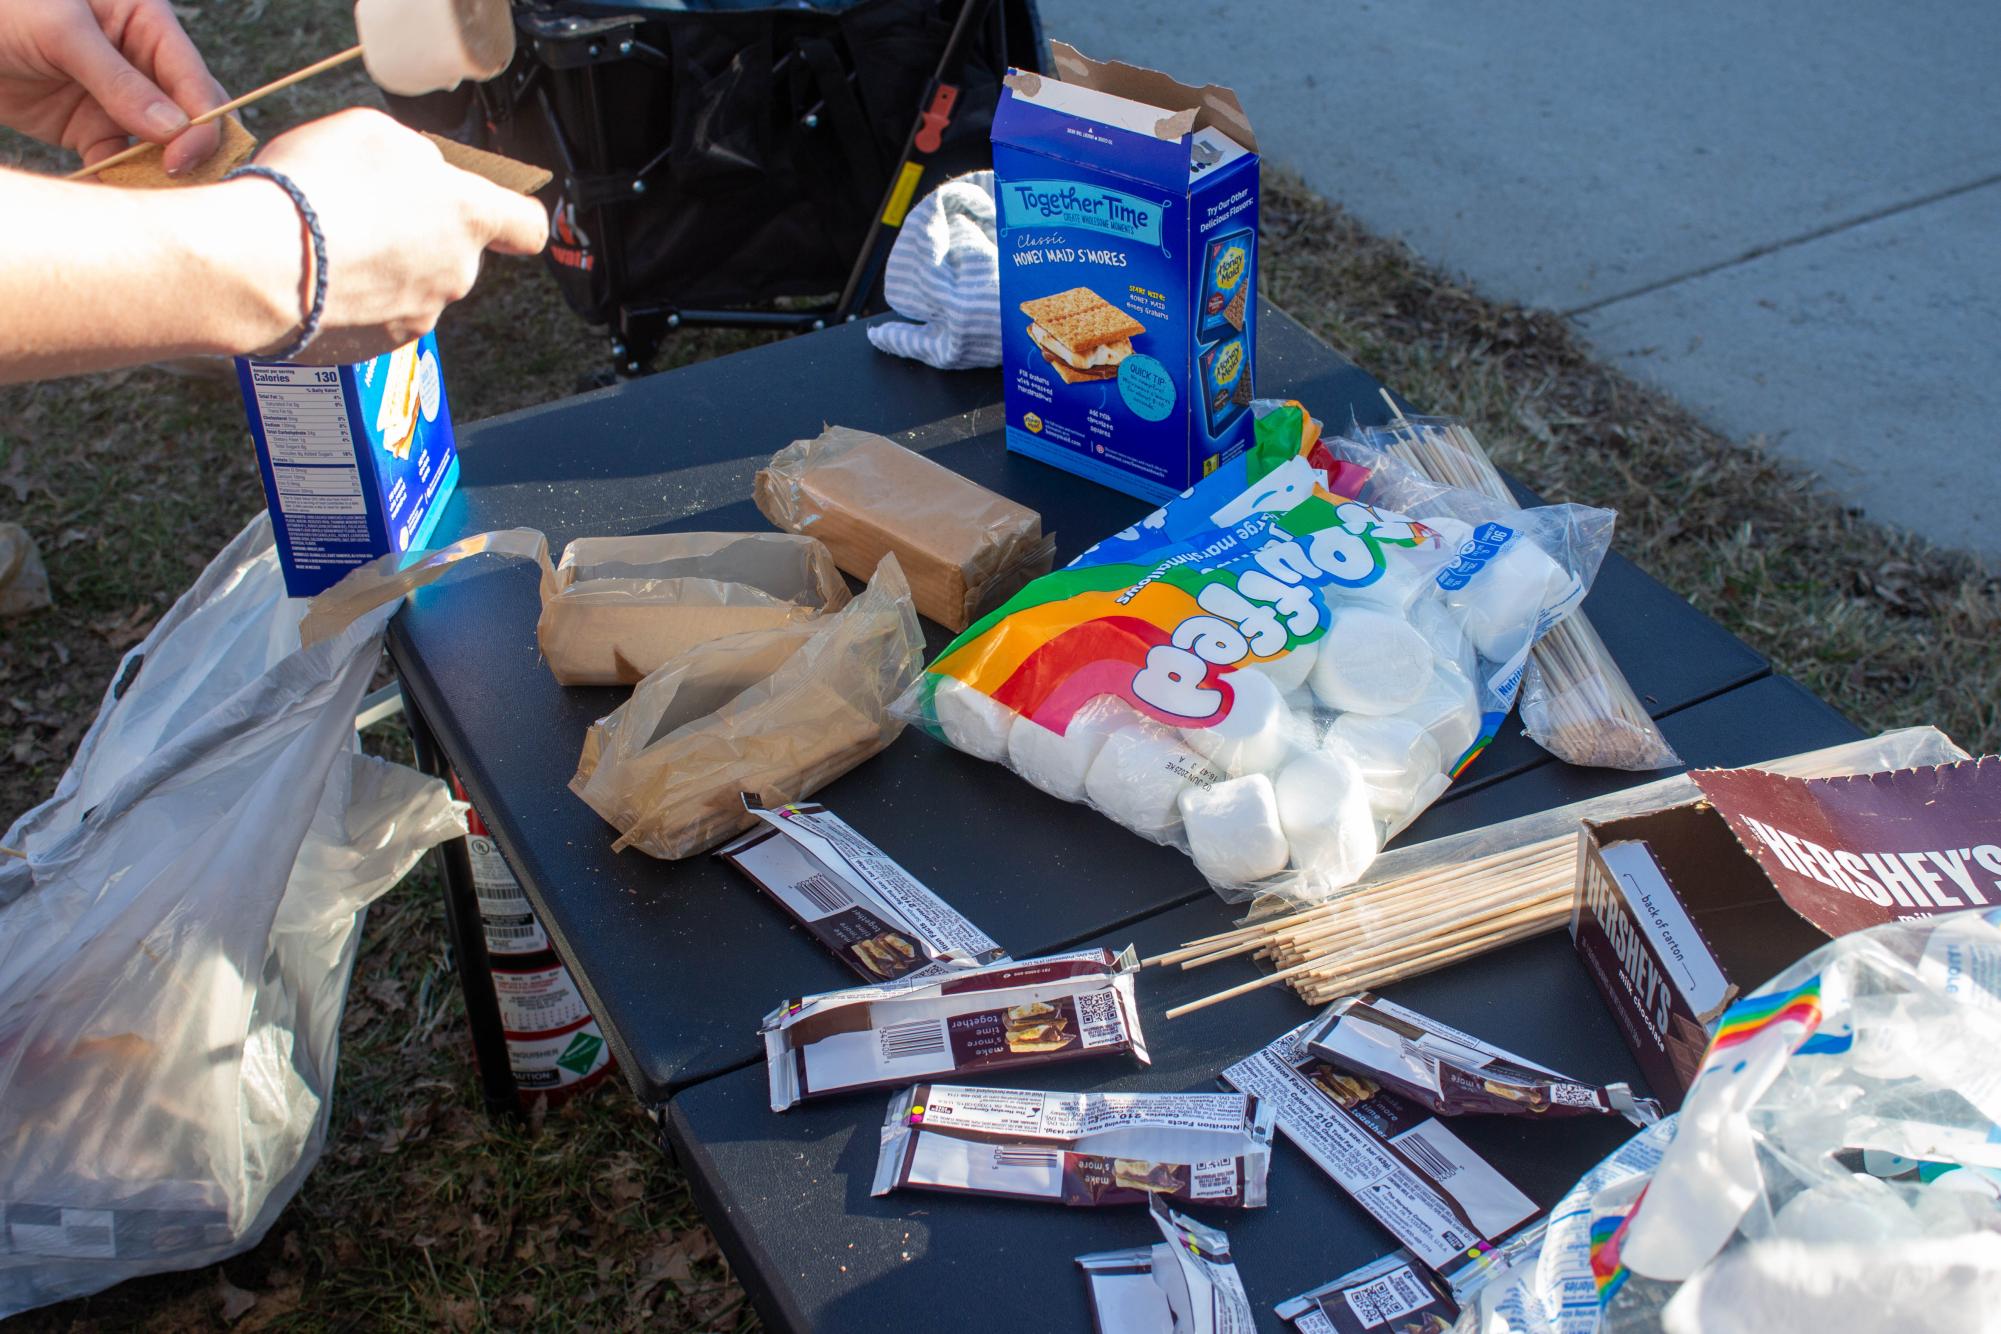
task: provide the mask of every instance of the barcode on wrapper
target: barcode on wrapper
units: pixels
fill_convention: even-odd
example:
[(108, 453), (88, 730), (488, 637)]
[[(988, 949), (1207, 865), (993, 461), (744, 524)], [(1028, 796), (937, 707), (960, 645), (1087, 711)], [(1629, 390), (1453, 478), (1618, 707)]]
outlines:
[(936, 1057), (944, 1054), (947, 1048), (946, 1024), (940, 1019), (928, 1019), (889, 1026), (877, 1031), (883, 1063)]
[(823, 914), (831, 914), (844, 910), (853, 905), (854, 901), (845, 888), (828, 875), (817, 873), (795, 883), (795, 889)]
[(1349, 1307), (1364, 1329), (1386, 1325), (1393, 1320), (1422, 1309), (1433, 1302), (1434, 1295), (1407, 1266), (1346, 1292), (1344, 1296)]
[(1075, 1002), (1079, 1022), (1082, 1045), (1086, 1048), (1118, 1044), (1126, 1040), (1126, 1030), (1115, 993), (1107, 989), (1078, 995)]
[(1430, 1144), (1413, 1133), (1400, 1138), (1396, 1143), (1398, 1148), (1407, 1155), (1427, 1174), (1435, 1181), (1442, 1184), (1459, 1174), (1459, 1166), (1441, 1154)]

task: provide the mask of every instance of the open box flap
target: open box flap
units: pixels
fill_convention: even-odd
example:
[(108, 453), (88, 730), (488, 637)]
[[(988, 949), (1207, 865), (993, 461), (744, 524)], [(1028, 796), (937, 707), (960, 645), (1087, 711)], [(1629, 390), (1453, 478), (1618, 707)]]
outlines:
[(1235, 91), (1213, 83), (1197, 88), (1158, 71), (1115, 61), (1097, 61), (1062, 42), (1051, 41), (1052, 63), (1064, 84), (1090, 89), (1168, 111), (1196, 113), (1174, 137), (1202, 128), (1215, 128), (1250, 151), (1257, 151), (1256, 135)]
[(1699, 771), (1692, 777), (1788, 905), (1828, 935), (1837, 936), (1888, 921), (2001, 903), (2001, 757), (1955, 764), (1821, 779), (1794, 779), (1755, 769)]

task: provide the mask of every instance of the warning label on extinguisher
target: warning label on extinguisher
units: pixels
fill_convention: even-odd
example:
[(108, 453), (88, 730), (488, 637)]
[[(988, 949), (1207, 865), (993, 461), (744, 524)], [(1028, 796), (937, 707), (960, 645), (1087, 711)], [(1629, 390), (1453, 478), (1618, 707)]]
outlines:
[(510, 1063), (517, 1086), (524, 1092), (576, 1092), (581, 1085), (597, 1083), (609, 1070), (611, 1058), (608, 1044), (594, 1021), (588, 1021), (566, 1032), (528, 1038), (508, 1036)]
[(495, 967), (492, 971), (503, 1027), (511, 1037), (544, 1034), (567, 1028), (591, 1017), (584, 998), (567, 971), (559, 962), (546, 967), (522, 970)]
[(488, 952), (493, 955), (522, 955), (542, 952), (551, 948), (548, 937), (493, 839), (478, 829), (466, 841)]

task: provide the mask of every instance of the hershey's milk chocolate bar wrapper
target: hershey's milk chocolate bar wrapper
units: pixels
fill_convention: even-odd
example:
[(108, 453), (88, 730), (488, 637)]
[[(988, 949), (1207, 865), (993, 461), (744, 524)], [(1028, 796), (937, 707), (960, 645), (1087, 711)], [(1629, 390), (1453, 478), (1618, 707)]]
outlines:
[(1224, 1233), (1168, 1209), (1158, 1195), (1149, 1200), (1149, 1211), (1164, 1240), (1151, 1246), (1077, 1256), (1091, 1296), (1095, 1329), (1109, 1334), (1255, 1334), (1255, 1319)]
[(765, 1042), (772, 1108), (782, 1111), (802, 1099), (847, 1090), (913, 1083), (933, 1076), (998, 1070), (1088, 1056), (1128, 1052), (1149, 1063), (1132, 986), (1139, 960), (1130, 948), (1117, 954), (1102, 948), (954, 971), (941, 977), (917, 978), (823, 994), (787, 1003), (767, 1016), (760, 1030)]
[(1459, 1307), (1436, 1276), (1408, 1250), (1399, 1249), (1323, 1285), (1277, 1305), (1274, 1312), (1302, 1334), (1364, 1334), (1377, 1330), (1414, 1334), (1446, 1334), (1459, 1316)]
[(906, 1187), (1093, 1206), (1144, 1203), (1152, 1197), (1222, 1207), (1263, 1207), (1274, 1120), (1271, 1109), (1249, 1093), (1064, 1093), (926, 1083), (893, 1095), (882, 1130), (880, 1156), (871, 1194), (882, 1195)]
[(716, 852), (751, 879), (815, 937), (866, 981), (892, 981), (908, 977), (934, 977), (1008, 958), (1000, 946), (824, 805), (805, 802), (768, 806), (751, 794), (743, 795), (744, 806), (760, 825)]
[(1273, 1103), (1279, 1129), (1366, 1210), (1446, 1282), (1456, 1300), (1464, 1301), (1494, 1275), (1539, 1243), (1543, 1220), (1534, 1202), (1422, 1106), (1322, 1060), (1305, 1047), (1311, 1020), (1222, 1072), (1226, 1085)]
[(1485, 1114), (1536, 1116), (1618, 1114), (1643, 1127), (1660, 1119), (1662, 1109), (1654, 1100), (1636, 1096), (1628, 1084), (1590, 1085), (1545, 1068), (1374, 994), (1361, 993), (1334, 1003), (1308, 1031), (1308, 1050), (1329, 1063), (1372, 1080), (1442, 1115)]

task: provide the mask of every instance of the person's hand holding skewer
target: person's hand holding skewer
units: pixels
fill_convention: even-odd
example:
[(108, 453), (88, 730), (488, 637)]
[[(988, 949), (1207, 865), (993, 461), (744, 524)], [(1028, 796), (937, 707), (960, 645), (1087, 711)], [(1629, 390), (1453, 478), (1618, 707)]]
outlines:
[(129, 136), (165, 146), (163, 165), (174, 176), (207, 159), (219, 142), (214, 125), (188, 128), (190, 118), (224, 102), (227, 95), (211, 74), (166, 0), (8, 0), (0, 6), (0, 124), (76, 151), (87, 165), (124, 148)]

